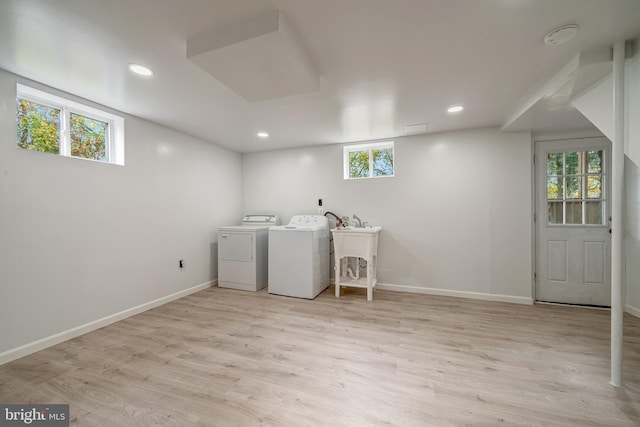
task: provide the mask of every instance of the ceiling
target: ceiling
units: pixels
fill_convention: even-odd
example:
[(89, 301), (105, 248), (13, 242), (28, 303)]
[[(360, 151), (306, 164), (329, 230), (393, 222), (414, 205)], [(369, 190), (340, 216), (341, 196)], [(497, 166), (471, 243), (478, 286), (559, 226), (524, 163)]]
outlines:
[[(240, 152), (262, 151), (281, 148), (391, 138), (405, 135), (405, 125), (428, 123), (427, 133), (504, 125), (523, 104), (580, 52), (608, 47), (616, 41), (640, 36), (640, 0), (197, 0), (0, 0), (0, 68), (104, 105), (160, 124)], [(276, 10), (283, 12), (320, 79), (315, 91), (251, 102), (236, 93), (187, 58), (187, 41)], [(543, 43), (544, 34), (566, 23), (579, 25), (577, 36), (565, 44), (549, 47)], [(133, 62), (147, 65), (156, 72), (154, 78), (141, 78), (130, 73), (126, 65)], [(536, 124), (546, 131), (563, 125), (563, 119)], [(458, 103), (466, 107), (462, 113), (451, 115), (445, 109)], [(256, 138), (258, 130), (271, 133), (268, 139)]]

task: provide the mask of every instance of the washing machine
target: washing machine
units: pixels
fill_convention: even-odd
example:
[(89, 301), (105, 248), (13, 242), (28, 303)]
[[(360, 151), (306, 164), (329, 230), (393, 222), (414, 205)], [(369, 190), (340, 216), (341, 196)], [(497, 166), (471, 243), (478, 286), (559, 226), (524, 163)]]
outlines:
[(218, 286), (222, 288), (228, 288), (251, 291), (257, 291), (267, 286), (268, 272), (268, 231), (270, 227), (279, 225), (279, 218), (275, 215), (246, 215), (242, 220), (241, 225), (227, 226), (219, 228), (218, 233)]
[(274, 226), (269, 229), (268, 286), (268, 293), (301, 298), (312, 299), (328, 287), (330, 270), (329, 228), (328, 219), (321, 215), (294, 215), (286, 226)]

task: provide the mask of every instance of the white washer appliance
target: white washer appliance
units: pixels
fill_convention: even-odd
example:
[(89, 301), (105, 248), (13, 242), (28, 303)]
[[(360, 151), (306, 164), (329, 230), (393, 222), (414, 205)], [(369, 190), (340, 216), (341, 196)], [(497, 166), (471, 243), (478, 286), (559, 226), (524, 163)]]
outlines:
[(269, 270), (268, 293), (301, 298), (312, 299), (329, 286), (329, 261), (329, 230), (328, 219), (321, 215), (297, 215), (292, 217), (288, 225), (271, 227), (269, 231)]
[(218, 286), (222, 288), (228, 288), (251, 291), (256, 291), (266, 287), (268, 276), (268, 233), (269, 227), (279, 225), (279, 218), (275, 215), (248, 215), (243, 218), (242, 225), (220, 227), (218, 231)]

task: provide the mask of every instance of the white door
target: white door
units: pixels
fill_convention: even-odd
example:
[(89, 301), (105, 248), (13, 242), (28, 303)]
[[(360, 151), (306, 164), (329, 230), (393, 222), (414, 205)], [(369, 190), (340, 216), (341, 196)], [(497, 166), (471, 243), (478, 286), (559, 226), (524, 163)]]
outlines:
[(601, 306), (610, 306), (611, 297), (610, 274), (611, 261), (609, 220), (610, 216), (610, 141), (604, 137), (572, 140), (536, 142), (536, 300), (540, 301)]

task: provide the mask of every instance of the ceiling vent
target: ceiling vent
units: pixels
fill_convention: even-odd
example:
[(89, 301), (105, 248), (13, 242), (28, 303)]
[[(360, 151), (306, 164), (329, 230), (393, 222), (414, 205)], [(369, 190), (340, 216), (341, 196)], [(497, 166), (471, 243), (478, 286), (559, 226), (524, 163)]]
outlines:
[(187, 45), (187, 58), (199, 67), (248, 101), (253, 102), (316, 91), (319, 87), (319, 76), (309, 56), (298, 40), (283, 14), (276, 9), (263, 14), (188, 40)]
[(414, 134), (423, 133), (427, 131), (428, 125), (427, 123), (421, 123), (423, 124), (419, 124), (407, 125), (405, 127), (405, 133), (410, 134)]

